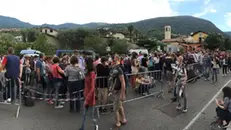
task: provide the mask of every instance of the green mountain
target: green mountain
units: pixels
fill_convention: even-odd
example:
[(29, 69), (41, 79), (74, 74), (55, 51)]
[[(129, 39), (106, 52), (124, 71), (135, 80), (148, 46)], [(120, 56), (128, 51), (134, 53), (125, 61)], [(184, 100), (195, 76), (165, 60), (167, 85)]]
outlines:
[(71, 23), (66, 23), (58, 25), (52, 25), (48, 24), (40, 25), (33, 25), (29, 23), (26, 23), (14, 18), (4, 16), (0, 16), (0, 28), (29, 28), (37, 26), (46, 26), (58, 29), (82, 28), (92, 28), (103, 27), (120, 28), (127, 29), (128, 26), (132, 24), (134, 28), (143, 33), (146, 34), (151, 33), (149, 32), (156, 33), (161, 33), (161, 35), (164, 31), (164, 26), (169, 25), (172, 27), (172, 33), (175, 34), (183, 34), (187, 35), (193, 32), (200, 31), (209, 32), (207, 33), (214, 32), (224, 34), (221, 30), (216, 27), (213, 23), (207, 20), (194, 17), (190, 16), (186, 16), (166, 17), (162, 17), (144, 20), (139, 21), (137, 22), (121, 24), (113, 24), (99, 23), (95, 23), (81, 24), (83, 25)]
[(174, 17), (162, 17), (144, 20), (136, 22), (124, 24), (115, 24), (110, 26), (117, 27), (127, 26), (131, 24), (137, 29), (143, 33), (147, 33), (146, 34), (151, 31), (155, 33), (156, 32), (164, 32), (164, 27), (167, 25), (171, 26), (172, 30), (172, 33), (177, 34), (183, 34), (187, 35), (193, 32), (200, 31), (209, 32), (207, 33), (214, 32), (223, 34), (224, 33), (211, 22), (207, 20), (194, 17), (190, 16), (176, 16)]
[(225, 34), (229, 35), (231, 38), (231, 32), (225, 32)]
[(34, 26), (29, 23), (24, 22), (19, 20), (15, 18), (3, 16), (0, 16), (0, 28), (30, 28)]

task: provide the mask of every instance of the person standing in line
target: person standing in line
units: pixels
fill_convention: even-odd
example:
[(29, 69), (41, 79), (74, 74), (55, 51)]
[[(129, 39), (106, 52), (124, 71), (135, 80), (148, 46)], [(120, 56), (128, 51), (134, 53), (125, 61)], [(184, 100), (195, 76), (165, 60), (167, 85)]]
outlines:
[(227, 75), (228, 63), (228, 58), (226, 54), (225, 54), (223, 59), (222, 62), (222, 69), (223, 75), (221, 76), (226, 76)]
[(110, 76), (109, 82), (112, 81), (112, 82), (108, 84), (110, 84), (109, 88), (110, 86), (109, 92), (113, 93), (114, 97), (114, 108), (116, 119), (116, 126), (119, 127), (122, 125), (127, 123), (127, 120), (126, 120), (124, 111), (123, 102), (125, 99), (126, 94), (125, 96), (126, 87), (125, 80), (122, 68), (120, 66), (120, 58), (117, 54), (114, 56), (115, 64), (112, 68), (110, 72)]
[(174, 76), (172, 68), (172, 65), (175, 64), (173, 58), (174, 57), (169, 54), (167, 54), (164, 60), (164, 66), (163, 64), (164, 68), (164, 69), (166, 72), (166, 76), (168, 87), (168, 92), (171, 93), (173, 89), (173, 80)]
[(79, 92), (81, 89), (83, 85), (82, 79), (83, 80), (85, 76), (84, 73), (84, 71), (82, 71), (78, 64), (78, 58), (76, 56), (72, 56), (70, 60), (70, 62), (71, 64), (67, 66), (65, 70), (65, 74), (68, 78), (68, 82), (67, 84), (69, 92), (70, 98), (73, 99), (71, 100), (76, 99), (75, 101), (70, 101), (70, 107), (69, 111), (72, 112), (80, 112), (80, 101), (81, 93)]
[(217, 75), (220, 67), (219, 64), (219, 59), (215, 56), (214, 55), (212, 62), (212, 83), (218, 82), (217, 81)]
[[(176, 86), (175, 91), (176, 89), (176, 95), (178, 103), (177, 107), (175, 108), (178, 110), (182, 110), (182, 112), (186, 113), (187, 111), (187, 103), (186, 86), (185, 86), (187, 82), (187, 71), (185, 65), (183, 63), (183, 58), (184, 57), (180, 56), (178, 58), (178, 64), (176, 70), (177, 68), (176, 73)], [(183, 104), (182, 106), (181, 100), (183, 96)]]
[(95, 129), (96, 130), (98, 130), (99, 129), (97, 123), (96, 125), (96, 120), (94, 116), (94, 107), (96, 103), (95, 94), (95, 83), (96, 77), (93, 61), (94, 60), (90, 57), (89, 57), (85, 60), (86, 66), (86, 73), (84, 85), (85, 85), (84, 92), (84, 99), (85, 97), (84, 104), (84, 109), (82, 125), (80, 129), (78, 130), (84, 130), (85, 126), (85, 121), (87, 113), (89, 109), (92, 109), (92, 121), (94, 125)]
[(203, 80), (208, 81), (209, 81), (211, 67), (212, 65), (211, 66), (212, 62), (210, 55), (207, 53), (206, 53), (203, 58), (203, 63), (204, 75), (205, 79)]
[(144, 54), (143, 58), (141, 60), (141, 66), (145, 71), (144, 72), (148, 71), (148, 67), (147, 69), (148, 65), (148, 55), (146, 54)]
[[(19, 95), (20, 94), (19, 87), (20, 86), (19, 83), (22, 76), (22, 71), (23, 69), (22, 64), (19, 58), (15, 55), (14, 54), (14, 49), (11, 47), (9, 47), (8, 50), (8, 55), (4, 57), (3, 61), (2, 62), (1, 70), (7, 69), (6, 70), (5, 77), (8, 79), (10, 79), (10, 82), (7, 87), (9, 91), (6, 92), (4, 98), (4, 100), (7, 100), (9, 102), (14, 102)], [(16, 89), (16, 93), (15, 91)]]
[(53, 60), (52, 71), (53, 79), (53, 83), (55, 90), (55, 97), (56, 99), (55, 104), (55, 108), (63, 108), (63, 103), (62, 103), (59, 101), (58, 101), (60, 97), (59, 98), (60, 90), (60, 89), (63, 85), (63, 78), (64, 77), (60, 76), (65, 74), (63, 70), (61, 69), (59, 65), (60, 59), (58, 57), (54, 57)]
[[(105, 105), (107, 103), (108, 95), (108, 80), (109, 79), (105, 78), (109, 76), (109, 72), (108, 59), (106, 57), (102, 57), (101, 59), (101, 63), (99, 63), (96, 67), (96, 72), (98, 77), (99, 77), (96, 81), (97, 88), (98, 92), (98, 104), (101, 105)], [(103, 114), (108, 112), (106, 108), (105, 107), (101, 107), (103, 108), (100, 108), (100, 112)]]
[(137, 59), (137, 53), (132, 53), (131, 64), (132, 75), (131, 78), (131, 84), (132, 88), (135, 88), (135, 83), (137, 75), (139, 68), (139, 61)]
[(36, 74), (37, 78), (37, 83), (42, 85), (43, 90), (47, 89), (46, 88), (46, 81), (45, 77), (46, 79), (45, 74), (46, 76), (45, 67), (45, 63), (44, 62), (45, 56), (42, 52), (40, 55), (39, 53), (39, 58), (36, 62), (36, 72), (37, 76)]

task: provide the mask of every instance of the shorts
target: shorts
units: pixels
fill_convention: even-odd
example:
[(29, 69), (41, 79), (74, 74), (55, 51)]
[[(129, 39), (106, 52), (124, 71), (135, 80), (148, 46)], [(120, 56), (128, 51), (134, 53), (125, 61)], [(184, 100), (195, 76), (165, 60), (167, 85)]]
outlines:
[(114, 111), (116, 112), (120, 111), (119, 110), (122, 106), (122, 101), (120, 100), (120, 96), (121, 90), (117, 91), (114, 91)]
[(104, 103), (106, 103), (108, 95), (108, 88), (98, 88), (98, 96), (97, 96), (100, 103), (101, 105), (102, 101)]

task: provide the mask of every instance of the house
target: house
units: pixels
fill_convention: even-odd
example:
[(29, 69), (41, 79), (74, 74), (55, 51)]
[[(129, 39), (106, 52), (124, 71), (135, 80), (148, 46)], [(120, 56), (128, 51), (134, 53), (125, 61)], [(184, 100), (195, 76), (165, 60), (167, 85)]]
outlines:
[(16, 41), (21, 42), (23, 42), (23, 36), (16, 36), (14, 37)]
[(113, 36), (113, 37), (117, 39), (125, 39), (125, 35), (121, 33), (116, 33), (111, 35)]
[(109, 32), (108, 35), (107, 33), (105, 37), (108, 38), (112, 37), (116, 39), (126, 39), (125, 35), (122, 33), (115, 33)]
[(194, 33), (191, 33), (191, 36), (193, 40), (193, 42), (198, 43), (203, 43), (206, 38), (207, 38), (208, 34), (202, 31), (198, 31)]
[(22, 30), (18, 28), (0, 28), (0, 32), (18, 32)]
[(170, 52), (175, 52), (180, 50), (180, 48), (184, 48), (185, 51), (200, 50), (205, 40), (208, 35), (206, 32), (200, 31), (199, 31), (192, 33), (188, 36), (180, 36), (176, 38), (171, 38), (171, 26), (165, 26), (164, 30), (165, 32), (165, 39), (162, 40), (162, 42), (167, 43), (167, 51)]
[(44, 34), (46, 34), (53, 37), (57, 37), (58, 33), (59, 32), (55, 29), (54, 29), (47, 27), (41, 27), (43, 28), (39, 28), (40, 32)]

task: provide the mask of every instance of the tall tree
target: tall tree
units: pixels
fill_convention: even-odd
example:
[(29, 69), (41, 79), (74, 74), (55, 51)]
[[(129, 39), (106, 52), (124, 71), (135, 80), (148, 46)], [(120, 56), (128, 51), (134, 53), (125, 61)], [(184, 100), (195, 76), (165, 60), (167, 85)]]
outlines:
[(58, 35), (57, 39), (59, 40), (60, 44), (61, 47), (64, 48), (71, 48), (76, 49), (83, 48), (84, 46), (84, 41), (85, 37), (89, 36), (90, 35), (90, 31), (83, 29), (76, 29), (74, 30), (69, 30), (61, 31)]
[(132, 33), (134, 29), (134, 26), (133, 25), (129, 25), (127, 28), (129, 32), (130, 38), (130, 42), (132, 42)]
[(216, 33), (213, 33), (209, 34), (209, 35), (205, 40), (204, 47), (208, 49), (213, 50), (218, 49), (216, 48), (223, 49), (224, 47), (224, 39), (222, 35)]
[(224, 50), (231, 50), (231, 39), (229, 38), (225, 38), (224, 43)]
[(36, 39), (37, 34), (36, 30), (32, 29), (27, 30), (27, 34), (26, 32), (27, 36), (27, 41), (30, 42), (34, 42)]
[(39, 34), (41, 35), (38, 35), (34, 44), (33, 43), (33, 48), (42, 52), (46, 54), (47, 55), (51, 55), (55, 54), (55, 50), (57, 49), (55, 45), (49, 44), (48, 44), (46, 36), (43, 34)]
[(84, 43), (84, 49), (87, 49), (92, 50), (100, 54), (106, 54), (106, 50), (107, 44), (105, 40), (98, 36), (87, 36), (86, 38), (85, 36)]
[(0, 50), (0, 54), (6, 54), (7, 51), (6, 51), (9, 47), (13, 47), (16, 43), (16, 39), (15, 41), (14, 36), (8, 33), (4, 33), (0, 35), (0, 46), (1, 44)]

